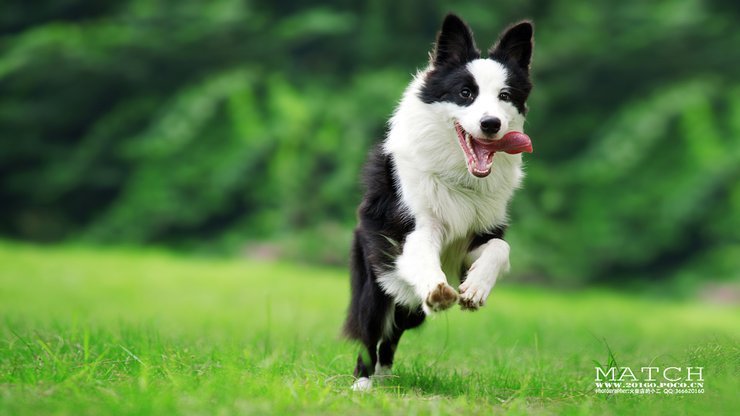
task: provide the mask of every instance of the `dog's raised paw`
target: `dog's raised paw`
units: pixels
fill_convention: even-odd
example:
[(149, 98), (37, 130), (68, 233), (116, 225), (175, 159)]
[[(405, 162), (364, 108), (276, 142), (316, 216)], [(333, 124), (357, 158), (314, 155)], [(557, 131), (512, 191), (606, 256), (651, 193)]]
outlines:
[(431, 311), (436, 312), (447, 309), (458, 302), (458, 294), (451, 286), (444, 282), (441, 282), (429, 293), (425, 301), (426, 305)]
[(475, 301), (473, 299), (461, 297), (459, 301), (462, 310), (476, 311), (481, 307), (485, 304), (484, 303)]
[(490, 291), (476, 285), (468, 285), (464, 284), (460, 286), (460, 294), (459, 303), (462, 310), (466, 310), (475, 311), (484, 305)]

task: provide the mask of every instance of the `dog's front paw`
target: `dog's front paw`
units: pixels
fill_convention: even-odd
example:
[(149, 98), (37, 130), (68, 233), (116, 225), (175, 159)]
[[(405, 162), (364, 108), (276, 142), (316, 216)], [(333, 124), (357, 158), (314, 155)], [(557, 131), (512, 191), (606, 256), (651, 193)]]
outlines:
[(491, 290), (491, 285), (480, 282), (475, 282), (467, 280), (460, 285), (460, 299), (459, 301), (461, 309), (474, 311), (485, 305), (486, 300)]
[(449, 308), (458, 301), (458, 294), (450, 285), (445, 282), (440, 282), (427, 294), (425, 301), (425, 305), (428, 310), (432, 312), (438, 312)]

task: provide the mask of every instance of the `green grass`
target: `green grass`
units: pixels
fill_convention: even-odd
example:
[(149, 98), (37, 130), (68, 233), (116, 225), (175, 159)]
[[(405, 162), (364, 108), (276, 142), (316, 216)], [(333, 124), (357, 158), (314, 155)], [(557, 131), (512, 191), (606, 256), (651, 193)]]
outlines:
[[(511, 413), (516, 414), (732, 414), (737, 408), (740, 314), (738, 308), (652, 300), (591, 290), (572, 294), (499, 284), (485, 308), (475, 313), (449, 312), (430, 319), (421, 330), (405, 333), (397, 357), (395, 376), (369, 394), (349, 392), (357, 346), (340, 339), (339, 332), (348, 296), (346, 271), (294, 265), (228, 260), (192, 259), (182, 255), (136, 250), (104, 250), (72, 247), (48, 248), (0, 242), (0, 414), (318, 414), (322, 413), (439, 414)], [(601, 395), (593, 392), (594, 361), (605, 365), (610, 360), (608, 348), (621, 366), (704, 366), (705, 394), (663, 396)]]

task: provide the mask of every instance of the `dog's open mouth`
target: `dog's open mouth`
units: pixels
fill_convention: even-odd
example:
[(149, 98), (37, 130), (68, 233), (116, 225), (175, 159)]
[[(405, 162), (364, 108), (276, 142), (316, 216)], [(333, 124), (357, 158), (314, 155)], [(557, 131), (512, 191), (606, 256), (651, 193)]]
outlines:
[(468, 169), (471, 174), (477, 177), (485, 177), (490, 174), (495, 152), (502, 151), (511, 154), (515, 154), (524, 152), (531, 153), (533, 150), (530, 138), (525, 134), (521, 132), (510, 132), (506, 134), (498, 140), (477, 139), (463, 129), (459, 122), (454, 123), (460, 144), (466, 156)]

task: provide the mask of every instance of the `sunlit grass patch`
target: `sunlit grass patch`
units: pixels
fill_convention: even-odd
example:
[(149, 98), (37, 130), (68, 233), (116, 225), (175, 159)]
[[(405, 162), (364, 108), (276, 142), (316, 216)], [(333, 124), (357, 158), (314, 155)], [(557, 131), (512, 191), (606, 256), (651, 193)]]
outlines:
[[(403, 335), (394, 375), (377, 384), (371, 395), (349, 392), (357, 347), (340, 339), (339, 332), (349, 292), (345, 271), (287, 264), (189, 258), (168, 253), (126, 249), (48, 248), (2, 243), (0, 253), (0, 414), (221, 413), (455, 413), (460, 414), (500, 411), (515, 413), (653, 414), (726, 413), (738, 406), (738, 308), (632, 297), (593, 290), (572, 293), (499, 285), (485, 309), (472, 314), (455, 310), (432, 318), (420, 329)], [(703, 395), (645, 396), (595, 394), (594, 366), (705, 366), (706, 391)]]

